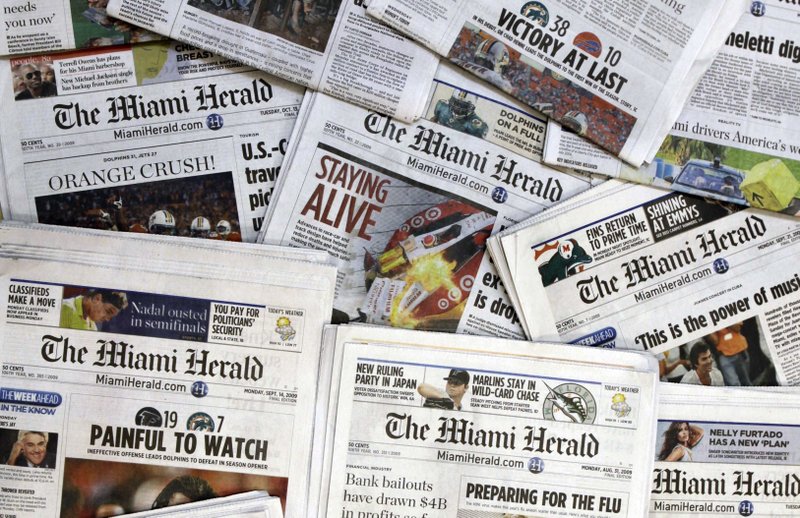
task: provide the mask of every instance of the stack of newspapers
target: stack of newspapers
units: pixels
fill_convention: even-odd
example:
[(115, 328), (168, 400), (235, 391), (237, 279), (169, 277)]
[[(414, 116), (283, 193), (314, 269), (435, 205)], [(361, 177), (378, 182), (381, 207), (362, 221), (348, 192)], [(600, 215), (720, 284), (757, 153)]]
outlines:
[(800, 111), (800, 6), (796, 0), (81, 0), (7, 0), (0, 5), (0, 297), (0, 518), (212, 517), (271, 518), (588, 518), (800, 516), (800, 311)]

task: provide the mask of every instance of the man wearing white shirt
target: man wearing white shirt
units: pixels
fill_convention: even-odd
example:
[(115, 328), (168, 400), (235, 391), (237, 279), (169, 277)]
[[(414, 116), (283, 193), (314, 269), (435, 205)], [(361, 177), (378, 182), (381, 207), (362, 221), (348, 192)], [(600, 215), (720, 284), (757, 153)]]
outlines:
[(683, 376), (680, 383), (717, 386), (724, 386), (724, 380), (721, 372), (714, 367), (714, 362), (710, 345), (701, 340), (694, 343), (690, 351), (690, 362), (693, 369)]

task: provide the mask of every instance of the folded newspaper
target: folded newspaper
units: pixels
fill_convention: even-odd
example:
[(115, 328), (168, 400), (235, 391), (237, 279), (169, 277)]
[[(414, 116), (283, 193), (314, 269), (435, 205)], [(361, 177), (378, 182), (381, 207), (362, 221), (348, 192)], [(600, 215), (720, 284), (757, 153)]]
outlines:
[[(507, 149), (521, 126), (533, 132), (543, 125), (514, 106), (478, 96), (462, 84), (457, 88), (439, 83), (431, 102), (430, 118), (412, 126), (317, 93), (307, 94), (287, 156), (261, 239), (267, 243), (324, 249), (337, 259), (339, 274), (336, 299), (337, 321), (358, 321), (402, 327), (522, 338), (523, 334), (514, 310), (485, 252), (485, 239), (500, 228), (508, 226), (590, 187), (591, 178), (557, 171)], [(505, 129), (502, 124), (510, 118), (517, 119), (517, 129)], [(478, 103), (482, 116), (473, 110)]]
[(331, 360), (322, 366), (332, 372), (324, 467), (320, 485), (320, 514), (326, 516), (426, 516), (472, 518), (499, 518), (504, 516), (639, 517), (646, 515), (655, 441), (655, 362), (648, 355), (464, 336), (455, 343), (450, 335), (346, 325), (326, 334), (326, 347), (336, 345)]
[(558, 0), (515, 2), (508, 1), (474, 0), (414, 2), (410, 1), (370, 0), (368, 13), (424, 44), (434, 51), (532, 106), (637, 167), (650, 160), (680, 112), (692, 88), (745, 9), (746, 0), (706, 0), (682, 2), (676, 0), (606, 1), (595, 0), (584, 2)]
[(548, 128), (545, 152), (546, 162), (590, 172), (604, 174), (646, 184), (668, 187), (683, 192), (795, 215), (800, 214), (800, 119), (795, 96), (800, 89), (800, 45), (794, 41), (800, 29), (800, 10), (797, 5), (776, 0), (752, 1), (750, 12), (744, 16), (728, 36), (722, 49), (694, 91), (651, 164), (641, 168), (633, 168), (557, 125)]
[(82, 48), (118, 45), (157, 40), (164, 37), (109, 16), (106, 9), (109, 0), (26, 0), (12, 1), (3, 1), (2, 12), (3, 34), (0, 38), (0, 55), (30, 54)]
[[(279, 498), (262, 491), (253, 491), (224, 497), (214, 498), (196, 502), (181, 504), (165, 508), (128, 514), (128, 518), (265, 518), (283, 518), (283, 515)], [(115, 516), (113, 513), (105, 516)]]
[(5, 293), (0, 304), (0, 459), (4, 491), (0, 492), (0, 508), (19, 517), (94, 516), (98, 510), (118, 506), (130, 512), (258, 489), (280, 498), (288, 516), (305, 516), (319, 347), (323, 324), (330, 314), (335, 279), (332, 267), (274, 258), (267, 253), (242, 253), (235, 245), (220, 243), (207, 247), (191, 261), (183, 261), (193, 248), (170, 244), (158, 238), (130, 240), (129, 247), (117, 246), (125, 239), (113, 234), (92, 235), (70, 229), (0, 225), (0, 285)]
[(315, 90), (409, 121), (421, 117), (428, 88), (438, 62), (435, 55), (391, 29), (367, 17), (363, 0), (344, 1), (338, 0), (186, 0), (172, 1), (110, 0), (108, 4), (109, 13), (121, 19), (170, 37), (220, 54)]
[(555, 340), (595, 347), (649, 351), (660, 358), (663, 380), (694, 384), (740, 386), (797, 385), (800, 381), (796, 325), (800, 276), (796, 262), (800, 225), (798, 219), (644, 186), (610, 181), (489, 241), (489, 247), (502, 278), (513, 299), (528, 335), (534, 339)]
[(800, 417), (800, 398), (799, 394), (747, 391), (740, 389), (668, 385), (660, 387), (655, 465), (649, 517), (765, 516), (797, 516), (800, 505)]
[[(303, 95), (303, 88), (177, 41), (156, 43), (25, 57), (0, 62), (0, 93), (5, 109), (0, 125), (2, 160), (8, 191), (8, 200), (0, 200), (8, 216), (16, 220), (137, 232), (162, 233), (237, 241), (254, 242), (260, 230)], [(14, 76), (31, 77), (19, 91), (15, 90)], [(54, 77), (40, 75), (48, 66)]]

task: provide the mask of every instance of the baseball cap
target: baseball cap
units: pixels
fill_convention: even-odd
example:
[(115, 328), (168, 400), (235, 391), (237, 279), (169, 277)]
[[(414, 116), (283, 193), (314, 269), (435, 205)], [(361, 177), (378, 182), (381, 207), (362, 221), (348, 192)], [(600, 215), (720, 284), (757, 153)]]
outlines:
[(470, 375), (467, 371), (458, 369), (451, 369), (448, 376), (442, 379), (452, 382), (460, 384), (468, 384), (470, 379)]

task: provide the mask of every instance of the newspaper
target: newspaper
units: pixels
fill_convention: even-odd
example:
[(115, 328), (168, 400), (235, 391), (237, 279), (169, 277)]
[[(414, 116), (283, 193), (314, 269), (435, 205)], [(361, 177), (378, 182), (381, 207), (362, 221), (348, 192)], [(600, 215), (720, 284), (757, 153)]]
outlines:
[(655, 465), (649, 517), (759, 516), (796, 516), (800, 507), (800, 491), (798, 434), (800, 397), (796, 394), (761, 393), (736, 389), (666, 385), (660, 391)]
[(184, 0), (169, 2), (154, 0), (111, 0), (108, 4), (109, 12), (122, 19), (164, 35), (207, 49), (312, 89), (409, 121), (420, 118), (429, 86), (438, 62), (436, 56), (393, 30), (367, 17), (363, 0), (344, 1), (338, 0)]
[[(16, 246), (24, 246), (28, 255), (36, 254), (42, 258), (57, 260), (61, 257), (59, 249), (46, 245), (52, 239), (58, 242), (67, 238), (76, 249), (84, 246), (106, 248), (112, 250), (124, 250), (135, 246), (137, 254), (126, 258), (125, 268), (132, 270), (169, 270), (184, 273), (190, 270), (199, 276), (204, 268), (210, 277), (219, 276), (219, 263), (209, 260), (206, 250), (230, 271), (227, 275), (240, 271), (231, 267), (243, 261), (257, 261), (262, 258), (287, 260), (283, 268), (299, 267), (301, 271), (309, 263), (332, 266), (332, 259), (323, 251), (257, 244), (239, 243), (217, 240), (201, 240), (152, 234), (126, 233), (116, 233), (100, 230), (24, 223), (7, 220), (0, 223), (0, 228), (19, 229), (16, 244), (5, 243), (6, 250)], [(70, 259), (96, 262), (91, 252), (80, 253), (72, 249)], [(244, 269), (239, 275), (245, 280), (253, 273)], [(114, 257), (115, 265), (121, 260)], [(140, 257), (146, 257), (148, 261), (142, 261)]]
[(497, 518), (505, 516), (640, 517), (646, 513), (654, 447), (656, 364), (645, 355), (591, 350), (572, 347), (462, 336), (455, 343), (450, 335), (347, 326), (337, 328), (333, 379), (337, 392), (333, 407), (335, 422), (327, 455), (331, 458), (324, 482), (321, 515), (352, 517), (368, 515)]
[[(0, 95), (6, 108), (0, 124), (0, 139), (9, 199), (2, 203), (11, 219), (51, 224), (203, 237), (223, 240), (255, 242), (264, 217), (304, 92), (300, 87), (180, 42), (158, 42), (138, 45), (33, 56), (0, 61)], [(30, 98), (28, 87), (17, 93), (13, 87), (13, 77), (43, 72), (49, 66), (56, 77), (32, 76), (41, 91), (48, 90), (53, 95)]]
[[(166, 244), (111, 248), (116, 236), (84, 236), (81, 232), (0, 226), (0, 285), (5, 293), (0, 308), (0, 359), (0, 479), (0, 508), (19, 517), (94, 516), (98, 509), (119, 506), (129, 513), (192, 500), (258, 489), (280, 498), (287, 516), (305, 516), (316, 378), (322, 327), (330, 314), (335, 278), (332, 267), (225, 251), (236, 246), (221, 244), (205, 249), (195, 263), (182, 261), (185, 250), (177, 250), (175, 257), (149, 258), (149, 252)], [(59, 261), (42, 256), (47, 247), (60, 252)], [(215, 267), (216, 276), (202, 266)]]
[(250, 492), (196, 502), (183, 504), (165, 508), (129, 514), (129, 518), (153, 518), (158, 517), (183, 518), (283, 518), (279, 497), (270, 496), (264, 491), (252, 491)]
[(476, 0), (414, 2), (407, 0), (370, 0), (368, 13), (418, 40), (429, 48), (566, 125), (581, 135), (638, 167), (655, 153), (654, 145), (661, 142), (678, 115), (693, 86), (745, 9), (746, 0), (680, 2), (676, 0), (650, 0), (637, 2), (552, 0), (519, 2)]
[(743, 16), (726, 40), (720, 52), (695, 89), (683, 111), (660, 147), (653, 162), (642, 168), (633, 168), (560, 127), (548, 128), (545, 152), (546, 162), (713, 198), (794, 215), (800, 214), (800, 200), (797, 196), (800, 185), (800, 114), (795, 96), (800, 89), (800, 47), (794, 42), (800, 28), (799, 6), (775, 0), (753, 1), (749, 13)]
[(108, 16), (106, 9), (109, 0), (10, 0), (3, 3), (2, 12), (3, 34), (0, 38), (0, 55), (6, 55), (40, 53), (71, 49), (118, 45), (157, 40), (164, 37)]
[(611, 181), (558, 208), (557, 212), (533, 219), (490, 242), (490, 249), (505, 284), (509, 288), (527, 333), (534, 339), (555, 340), (596, 347), (649, 351), (660, 358), (662, 380), (694, 384), (738, 386), (800, 385), (796, 324), (800, 278), (796, 269), (796, 245), (800, 235), (800, 223), (794, 218), (644, 186)]
[[(339, 276), (335, 306), (339, 322), (358, 321), (401, 327), (514, 337), (523, 337), (515, 312), (485, 252), (485, 239), (492, 233), (588, 188), (592, 179), (562, 173), (492, 143), (491, 139), (512, 139), (514, 130), (502, 128), (504, 110), (524, 124), (525, 114), (507, 106), (493, 105), (489, 97), (479, 101), (463, 84), (460, 89), (435, 90), (431, 119), (410, 126), (384, 115), (357, 108), (319, 93), (308, 94), (298, 121), (298, 138), (293, 139), (276, 191), (276, 199), (269, 207), (262, 242), (327, 250), (337, 261)], [(478, 109), (453, 118), (451, 110), (477, 104)], [(446, 125), (431, 121), (441, 119)]]

